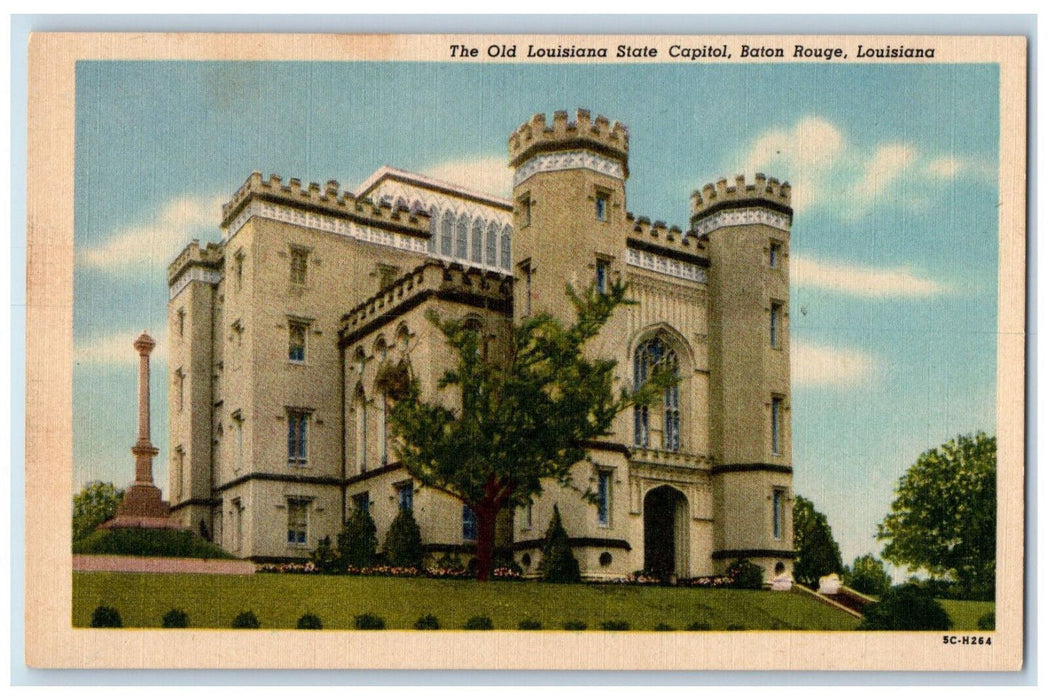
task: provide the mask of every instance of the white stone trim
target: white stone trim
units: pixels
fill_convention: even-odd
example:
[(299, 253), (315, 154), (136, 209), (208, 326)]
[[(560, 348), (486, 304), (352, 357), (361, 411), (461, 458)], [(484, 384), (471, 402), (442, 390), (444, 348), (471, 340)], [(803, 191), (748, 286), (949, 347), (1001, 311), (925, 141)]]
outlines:
[(785, 214), (761, 207), (753, 207), (751, 208), (733, 209), (720, 212), (704, 219), (700, 220), (693, 230), (694, 234), (700, 236), (707, 234), (716, 229), (731, 226), (762, 224), (787, 232), (790, 230), (790, 217)]
[(472, 222), (478, 218), (488, 222), (495, 221), (501, 227), (512, 224), (512, 213), (498, 207), (486, 205), (471, 199), (455, 197), (439, 192), (395, 180), (388, 180), (379, 183), (369, 195), (373, 202), (380, 203), (387, 200), (393, 206), (401, 199), (408, 208), (419, 208), (428, 212), (435, 207), (442, 216), (444, 211), (450, 210), (456, 214), (456, 219), (464, 212)]
[(700, 283), (707, 283), (707, 273), (705, 268), (696, 264), (682, 261), (645, 251), (629, 248), (627, 252), (627, 264), (675, 277)]
[(513, 182), (514, 188), (537, 173), (576, 169), (588, 169), (606, 175), (620, 179), (624, 179), (624, 170), (621, 162), (615, 159), (604, 157), (587, 150), (578, 150), (539, 154), (529, 159), (515, 170)]
[(190, 282), (197, 281), (202, 281), (211, 284), (216, 284), (222, 279), (223, 275), (221, 271), (198, 266), (190, 266), (183, 274), (179, 276), (171, 286), (169, 292), (169, 300), (172, 300), (188, 286)]

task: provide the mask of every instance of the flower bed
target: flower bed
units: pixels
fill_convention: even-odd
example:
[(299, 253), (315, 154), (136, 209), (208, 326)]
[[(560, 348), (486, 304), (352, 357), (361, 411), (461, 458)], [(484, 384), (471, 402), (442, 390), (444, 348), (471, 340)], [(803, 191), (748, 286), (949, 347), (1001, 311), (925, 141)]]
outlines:
[[(470, 579), (475, 577), (466, 568), (442, 567), (425, 567), (421, 569), (414, 567), (397, 567), (385, 565), (378, 565), (369, 567), (348, 566), (344, 572), (335, 572), (339, 574), (373, 576), (406, 577), (420, 577), (444, 579)], [(272, 563), (262, 564), (256, 569), (256, 573), (275, 573), (312, 574), (321, 573), (320, 569), (312, 562), (303, 563)], [(492, 578), (504, 580), (518, 580), (523, 577), (520, 573), (507, 567), (498, 567), (493, 570)]]

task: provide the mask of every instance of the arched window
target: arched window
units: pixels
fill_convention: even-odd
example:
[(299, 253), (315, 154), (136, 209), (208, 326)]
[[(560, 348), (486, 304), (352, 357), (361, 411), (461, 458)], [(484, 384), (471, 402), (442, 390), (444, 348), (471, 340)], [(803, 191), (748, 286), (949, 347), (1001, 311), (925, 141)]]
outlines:
[(455, 220), (453, 212), (446, 211), (443, 216), (441, 224), (441, 233), (440, 254), (444, 256), (451, 257), (453, 252), (453, 232)]
[(484, 223), (479, 217), (473, 224), (470, 257), (471, 261), (478, 263), (482, 262), (483, 235)]
[(507, 224), (503, 229), (501, 237), (501, 267), (508, 270), (512, 268), (511, 241), (511, 227)]
[[(642, 343), (634, 352), (634, 389), (639, 389), (650, 379), (655, 367), (668, 367), (675, 375), (679, 375), (679, 363), (675, 352), (671, 349), (657, 336)], [(679, 383), (664, 390), (662, 418), (662, 449), (677, 452), (680, 448), (680, 393)], [(635, 405), (634, 410), (634, 446), (649, 447), (651, 429), (649, 407), (644, 405)]]
[(497, 224), (494, 221), (489, 224), (486, 236), (486, 244), (485, 263), (493, 267), (497, 265), (497, 249), (499, 232)]
[(427, 244), (427, 248), (430, 253), (435, 253), (437, 249), (438, 231), (438, 224), (439, 216), (436, 207), (432, 207), (429, 211), (430, 221), (430, 236)]
[(354, 399), (354, 409), (356, 424), (356, 455), (359, 472), (363, 473), (367, 471), (367, 441), (368, 437), (367, 422), (367, 409), (366, 398), (362, 387), (358, 385)]
[(455, 257), (462, 260), (467, 259), (468, 255), (468, 240), (469, 220), (466, 214), (462, 214), (459, 219), (456, 234), (456, 238)]

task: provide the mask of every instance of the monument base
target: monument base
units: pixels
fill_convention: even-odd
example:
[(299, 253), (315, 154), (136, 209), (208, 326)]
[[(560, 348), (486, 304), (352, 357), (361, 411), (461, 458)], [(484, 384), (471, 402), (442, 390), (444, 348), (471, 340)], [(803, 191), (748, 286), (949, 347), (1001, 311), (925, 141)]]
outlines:
[(152, 484), (135, 482), (127, 489), (114, 517), (98, 527), (106, 529), (131, 528), (154, 529), (189, 529), (171, 516), (169, 503), (161, 499), (161, 490)]

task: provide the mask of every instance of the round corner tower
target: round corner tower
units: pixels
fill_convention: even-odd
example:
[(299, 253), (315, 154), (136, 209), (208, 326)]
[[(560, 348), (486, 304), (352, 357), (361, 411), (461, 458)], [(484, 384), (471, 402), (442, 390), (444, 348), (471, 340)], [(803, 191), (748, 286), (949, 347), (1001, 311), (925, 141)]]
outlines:
[(620, 271), (624, 261), (616, 259), (625, 244), (625, 181), (628, 176), (629, 133), (625, 126), (601, 116), (593, 118), (588, 110), (579, 109), (573, 122), (565, 111), (555, 111), (551, 125), (541, 113), (533, 116), (510, 136), (508, 143), (510, 167), (514, 169), (513, 188), (514, 222), (514, 315), (518, 319), (542, 310), (557, 314), (570, 307), (565, 294), (565, 283), (580, 289)]
[(715, 530), (714, 558), (719, 569), (723, 570), (733, 561), (745, 558), (760, 564), (769, 579), (781, 565), (790, 571), (793, 559), (791, 414), (789, 312), (789, 243), (792, 214), (790, 185), (758, 173), (751, 185), (738, 175), (732, 187), (723, 179), (692, 195), (691, 228), (695, 235), (709, 238), (709, 342), (711, 375), (710, 418)]

